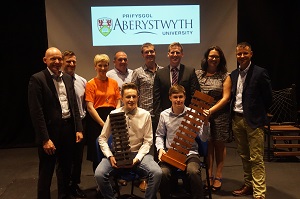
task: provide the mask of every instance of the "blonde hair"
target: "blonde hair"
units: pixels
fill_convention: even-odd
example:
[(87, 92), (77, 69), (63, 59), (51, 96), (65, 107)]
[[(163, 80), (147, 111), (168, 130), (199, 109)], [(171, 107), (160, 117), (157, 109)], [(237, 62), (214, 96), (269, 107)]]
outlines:
[(97, 54), (94, 58), (94, 64), (96, 65), (100, 62), (107, 62), (109, 65), (110, 60), (109, 56), (106, 54)]

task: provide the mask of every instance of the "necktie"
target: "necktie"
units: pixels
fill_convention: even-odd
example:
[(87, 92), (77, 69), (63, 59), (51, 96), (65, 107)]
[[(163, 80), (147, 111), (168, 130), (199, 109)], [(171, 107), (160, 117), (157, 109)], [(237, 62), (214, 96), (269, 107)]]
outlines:
[(177, 68), (173, 68), (171, 69), (172, 75), (172, 85), (179, 83), (178, 82), (178, 69)]

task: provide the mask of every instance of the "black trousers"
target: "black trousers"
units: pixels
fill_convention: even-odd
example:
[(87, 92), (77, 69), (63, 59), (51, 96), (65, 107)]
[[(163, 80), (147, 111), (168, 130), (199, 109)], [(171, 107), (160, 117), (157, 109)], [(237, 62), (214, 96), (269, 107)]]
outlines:
[[(82, 166), (83, 156), (85, 141), (85, 135), (84, 135), (84, 139), (80, 142), (75, 144), (74, 150), (73, 153), (72, 167), (71, 174), (71, 184), (80, 184), (81, 180), (81, 174)], [(86, 119), (85, 118), (81, 120), (83, 121), (82, 122), (83, 128), (84, 129), (83, 134), (84, 134), (85, 130), (86, 123)]]
[(42, 146), (38, 146), (39, 164), (38, 195), (38, 199), (50, 199), (51, 197), (50, 192), (50, 188), (54, 171), (56, 169), (57, 182), (58, 192), (58, 198), (60, 199), (65, 197), (69, 195), (69, 186), (71, 170), (72, 157), (72, 153), (75, 143), (75, 133), (73, 121), (71, 120), (61, 123), (58, 129), (56, 140), (52, 140), (56, 148), (56, 151), (54, 155), (50, 155), (46, 154)]

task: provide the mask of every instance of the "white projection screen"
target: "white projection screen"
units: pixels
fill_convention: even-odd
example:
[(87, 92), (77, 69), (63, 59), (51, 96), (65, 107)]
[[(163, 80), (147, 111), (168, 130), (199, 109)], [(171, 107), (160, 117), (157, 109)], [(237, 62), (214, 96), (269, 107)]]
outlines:
[(93, 64), (94, 55), (103, 53), (108, 54), (111, 59), (110, 68), (114, 67), (112, 62), (115, 52), (121, 50), (126, 52), (128, 56), (128, 64), (129, 68), (134, 69), (144, 64), (140, 49), (143, 43), (148, 42), (155, 44), (156, 54), (156, 62), (162, 66), (167, 66), (169, 62), (167, 55), (168, 45), (173, 42), (179, 42), (183, 45), (184, 51), (183, 64), (196, 68), (200, 67), (201, 60), (206, 49), (214, 44), (220, 46), (223, 50), (227, 60), (227, 65), (229, 73), (236, 68), (235, 48), (237, 40), (237, 0), (188, 0), (155, 0), (145, 2), (137, 0), (130, 0), (126, 1), (122, 0), (107, 1), (93, 0), (72, 0), (68, 1), (50, 0), (46, 0), (46, 12), (48, 41), (48, 45), (57, 47), (62, 50), (71, 50), (75, 52), (77, 56), (77, 73), (89, 80), (96, 75)]

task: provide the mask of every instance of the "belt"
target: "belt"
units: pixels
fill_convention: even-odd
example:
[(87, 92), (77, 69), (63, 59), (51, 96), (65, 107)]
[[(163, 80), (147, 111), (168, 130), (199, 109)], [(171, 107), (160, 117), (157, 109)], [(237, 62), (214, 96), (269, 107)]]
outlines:
[(244, 117), (243, 113), (234, 112), (234, 115), (240, 117)]

